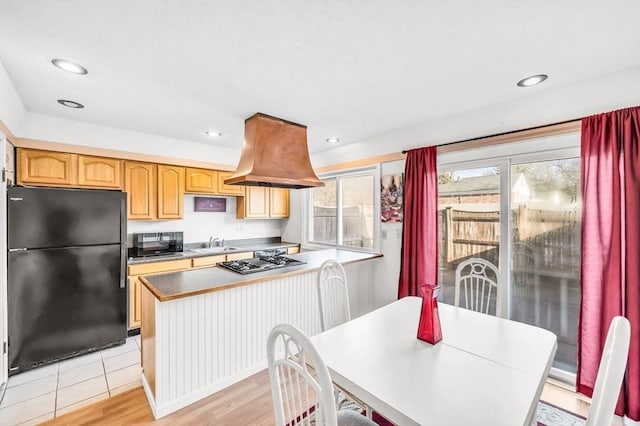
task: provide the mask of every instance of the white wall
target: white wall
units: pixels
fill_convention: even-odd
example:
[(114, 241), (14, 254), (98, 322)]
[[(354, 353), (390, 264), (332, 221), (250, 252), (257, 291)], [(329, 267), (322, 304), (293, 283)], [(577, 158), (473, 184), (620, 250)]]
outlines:
[[(372, 296), (373, 306), (377, 308), (397, 300), (398, 285), (400, 266), (400, 259), (402, 239), (402, 223), (394, 223), (382, 222), (381, 229), (380, 252), (385, 256), (374, 264), (374, 270)], [(400, 173), (404, 172), (405, 161), (401, 161), (381, 163), (381, 176)]]
[(306, 199), (305, 192), (306, 190), (290, 190), (290, 219), (283, 221), (282, 232), (282, 240), (287, 242), (302, 243), (303, 241), (303, 229), (304, 217), (306, 214), (306, 207), (304, 203)]
[(407, 149), (435, 145), (559, 122), (627, 107), (640, 105), (640, 66), (632, 69), (608, 75), (604, 78), (579, 82), (575, 84), (552, 90), (544, 90), (542, 85), (540, 92), (525, 99), (515, 99), (511, 101), (464, 112), (450, 117), (436, 119), (410, 127), (400, 129), (360, 142), (317, 153), (311, 155), (312, 165), (318, 167), (401, 151)]
[(25, 113), (25, 108), (10, 79), (1, 61), (0, 64), (0, 118), (13, 134), (15, 134)]
[(231, 149), (200, 143), (170, 138), (110, 127), (27, 112), (20, 125), (16, 136), (77, 145), (109, 149), (145, 154), (231, 165), (235, 167), (240, 157), (240, 149)]
[(207, 242), (210, 236), (227, 239), (225, 240), (267, 237), (277, 237), (281, 235), (282, 224), (287, 220), (279, 219), (260, 220), (248, 219), (244, 220), (236, 219), (236, 197), (225, 197), (227, 201), (227, 211), (223, 213), (205, 212), (194, 212), (194, 201), (195, 195), (184, 195), (184, 212), (183, 219), (179, 220), (153, 221), (128, 221), (128, 244), (132, 242), (131, 233), (170, 231), (184, 231), (184, 243)]

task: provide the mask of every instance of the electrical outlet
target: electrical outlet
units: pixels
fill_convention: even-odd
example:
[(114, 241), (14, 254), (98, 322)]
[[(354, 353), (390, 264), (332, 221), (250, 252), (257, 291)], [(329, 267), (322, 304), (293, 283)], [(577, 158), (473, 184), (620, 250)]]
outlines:
[(237, 224), (236, 227), (236, 231), (239, 232), (243, 232), (243, 226), (239, 224)]
[(386, 230), (382, 230), (382, 239), (387, 239), (387, 232)]

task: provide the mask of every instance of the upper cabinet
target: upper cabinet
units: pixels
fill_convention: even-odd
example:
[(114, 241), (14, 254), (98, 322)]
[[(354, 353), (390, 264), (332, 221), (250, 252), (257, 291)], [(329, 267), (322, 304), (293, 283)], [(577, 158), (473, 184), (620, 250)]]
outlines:
[(181, 219), (184, 214), (184, 194), (207, 194), (237, 197), (237, 217), (242, 219), (249, 218), (289, 218), (289, 190), (280, 188), (256, 187), (224, 184), (224, 180), (232, 175), (233, 172), (189, 167), (185, 167), (80, 154), (51, 151), (27, 148), (16, 148), (17, 184), (24, 185), (123, 190), (127, 192), (128, 220), (150, 220)]
[(282, 188), (269, 188), (270, 190), (269, 216), (272, 218), (289, 218), (289, 190)]
[(142, 219), (151, 220), (157, 218), (156, 192), (157, 194), (156, 168), (156, 164), (126, 161), (125, 164), (125, 170), (124, 189), (127, 193), (127, 197), (128, 219), (133, 220)]
[(269, 218), (285, 218), (289, 217), (289, 190), (281, 188), (274, 188), (251, 186), (245, 188), (246, 193), (245, 197), (239, 197), (237, 203), (237, 217), (241, 219), (260, 218), (264, 219)]
[(158, 219), (178, 219), (183, 217), (183, 209), (185, 181), (185, 169), (182, 167), (163, 165), (158, 165)]
[(18, 148), (18, 184), (49, 186), (62, 186), (111, 189), (122, 189), (122, 160), (109, 158), (89, 156), (75, 154), (22, 148)]
[(185, 192), (189, 193), (206, 194), (218, 194), (218, 171), (205, 169), (193, 168), (186, 168), (186, 179)]
[(18, 184), (61, 186), (70, 186), (74, 183), (72, 175), (75, 169), (73, 164), (74, 154), (18, 148), (18, 161), (19, 167), (18, 180)]
[(78, 186), (87, 187), (96, 187), (112, 189), (118, 189), (122, 187), (121, 182), (123, 160), (101, 157), (78, 155)]
[(222, 171), (218, 171), (218, 194), (224, 195), (239, 196), (245, 196), (245, 187), (238, 185), (226, 185), (224, 182), (225, 179), (231, 176), (234, 172)]

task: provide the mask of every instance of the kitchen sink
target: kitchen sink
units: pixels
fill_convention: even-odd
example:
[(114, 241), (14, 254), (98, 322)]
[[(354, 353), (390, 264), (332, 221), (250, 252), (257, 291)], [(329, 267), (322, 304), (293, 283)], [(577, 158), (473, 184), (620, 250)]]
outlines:
[(201, 254), (211, 254), (226, 253), (239, 250), (237, 248), (231, 247), (225, 246), (227, 247), (214, 247), (200, 248), (190, 249), (190, 251), (195, 252)]

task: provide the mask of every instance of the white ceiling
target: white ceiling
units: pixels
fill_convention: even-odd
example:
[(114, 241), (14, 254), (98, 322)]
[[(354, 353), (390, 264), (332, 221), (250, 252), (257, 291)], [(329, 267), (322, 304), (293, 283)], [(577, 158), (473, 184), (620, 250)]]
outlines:
[[(27, 111), (232, 148), (241, 148), (244, 119), (258, 111), (308, 125), (310, 152), (331, 148), (323, 141), (332, 135), (342, 138), (341, 145), (357, 142), (396, 129), (514, 100), (526, 103), (528, 96), (640, 65), (640, 1), (467, 1), (275, 0), (202, 1), (128, 0), (90, 1), (0, 0), (0, 57)], [(70, 75), (50, 65), (53, 58), (64, 58), (85, 66), (90, 72), (85, 76)], [(551, 75), (548, 81), (538, 87), (517, 88), (515, 82), (537, 72)], [(83, 111), (58, 106), (56, 99), (69, 99), (85, 104)], [(222, 131), (225, 137), (214, 140), (203, 134), (209, 129)]]

